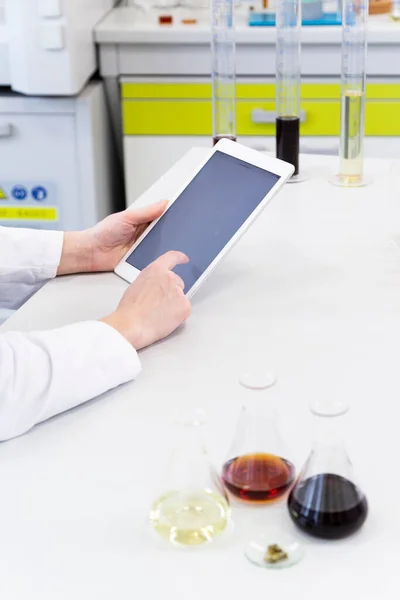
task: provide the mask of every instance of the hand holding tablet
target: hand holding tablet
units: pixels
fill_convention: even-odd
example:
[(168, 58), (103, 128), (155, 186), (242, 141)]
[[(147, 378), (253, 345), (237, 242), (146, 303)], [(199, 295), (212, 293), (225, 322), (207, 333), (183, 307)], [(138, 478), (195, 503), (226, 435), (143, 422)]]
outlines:
[(116, 267), (115, 272), (129, 282), (133, 282), (146, 267), (171, 250), (181, 252), (190, 258), (188, 263), (176, 265), (173, 272), (183, 280), (187, 297), (191, 298), (219, 262), (231, 249), (293, 173), (294, 166), (231, 141), (223, 139), (214, 146), (211, 156), (201, 163), (193, 174), (181, 187), (162, 216), (150, 225)]

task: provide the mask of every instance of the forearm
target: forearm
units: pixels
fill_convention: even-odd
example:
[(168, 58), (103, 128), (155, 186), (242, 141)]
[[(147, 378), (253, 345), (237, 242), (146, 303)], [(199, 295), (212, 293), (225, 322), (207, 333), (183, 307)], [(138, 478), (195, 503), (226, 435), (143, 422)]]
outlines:
[(78, 405), (136, 377), (140, 370), (140, 364), (136, 353), (127, 341), (108, 325), (94, 321), (75, 324), (55, 330), (27, 334), (11, 333), (0, 335), (0, 440), (3, 441), (22, 434), (38, 423)]
[(0, 227), (0, 308), (14, 310), (18, 308), (49, 279), (53, 278), (56, 274), (62, 252), (63, 234), (57, 231), (45, 231)]
[(86, 231), (81, 232), (68, 232), (64, 233), (62, 252), (60, 262), (57, 271), (57, 276), (77, 273), (82, 273), (91, 271), (92, 257), (92, 250), (89, 241), (89, 237)]

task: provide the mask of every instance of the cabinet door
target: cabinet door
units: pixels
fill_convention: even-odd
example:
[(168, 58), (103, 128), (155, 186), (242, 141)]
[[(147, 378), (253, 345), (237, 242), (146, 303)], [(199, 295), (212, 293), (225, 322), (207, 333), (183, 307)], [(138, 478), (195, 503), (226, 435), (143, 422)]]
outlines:
[(75, 122), (73, 114), (45, 114), (39, 113), (25, 114), (1, 112), (0, 117), (0, 224), (5, 225), (54, 229), (72, 229), (77, 227), (81, 219), (75, 138)]
[(207, 136), (124, 136), (124, 154), (127, 202), (130, 205), (194, 146), (212, 147), (211, 137)]

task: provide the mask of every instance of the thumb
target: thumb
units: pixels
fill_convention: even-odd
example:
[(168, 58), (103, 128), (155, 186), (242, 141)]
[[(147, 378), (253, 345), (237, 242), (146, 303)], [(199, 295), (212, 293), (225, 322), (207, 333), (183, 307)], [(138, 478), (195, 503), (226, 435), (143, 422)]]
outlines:
[(132, 208), (125, 210), (126, 216), (133, 225), (136, 225), (148, 223), (154, 220), (162, 215), (167, 207), (168, 203), (167, 201), (161, 201), (159, 202), (142, 208), (136, 209)]

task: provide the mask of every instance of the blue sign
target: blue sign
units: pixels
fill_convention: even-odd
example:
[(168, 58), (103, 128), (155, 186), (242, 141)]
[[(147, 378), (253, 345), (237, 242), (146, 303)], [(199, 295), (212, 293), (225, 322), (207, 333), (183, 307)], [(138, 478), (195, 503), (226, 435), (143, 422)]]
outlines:
[(19, 201), (24, 200), (27, 198), (28, 192), (26, 188), (21, 185), (17, 185), (12, 188), (12, 189), (11, 193), (14, 199), (19, 200)]
[(38, 187), (33, 188), (31, 192), (33, 198), (37, 201), (44, 201), (47, 197), (48, 194), (46, 188), (45, 188), (41, 186), (36, 186)]

